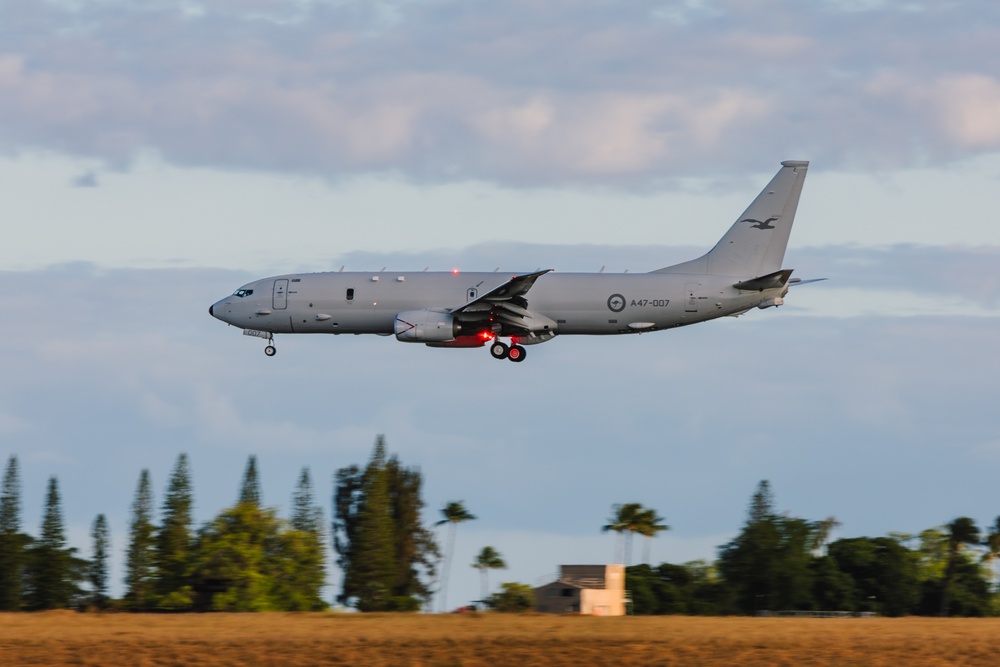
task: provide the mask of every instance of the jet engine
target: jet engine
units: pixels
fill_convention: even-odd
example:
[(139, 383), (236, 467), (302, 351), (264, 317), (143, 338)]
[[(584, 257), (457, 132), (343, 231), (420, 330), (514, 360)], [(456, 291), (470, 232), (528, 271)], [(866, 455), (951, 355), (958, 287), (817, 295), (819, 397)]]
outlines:
[(402, 311), (395, 316), (394, 329), (397, 340), (404, 342), (429, 343), (442, 343), (454, 340), (459, 332), (459, 326), (452, 315), (428, 310)]

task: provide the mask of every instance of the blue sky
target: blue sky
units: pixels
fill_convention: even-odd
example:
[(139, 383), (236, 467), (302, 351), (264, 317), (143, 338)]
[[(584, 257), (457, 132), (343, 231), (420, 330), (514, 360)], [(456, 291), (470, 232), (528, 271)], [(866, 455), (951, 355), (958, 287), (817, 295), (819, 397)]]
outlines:
[[(756, 481), (771, 479), (781, 509), (813, 520), (835, 515), (843, 524), (834, 537), (916, 531), (968, 514), (984, 525), (1000, 513), (994, 480), (1000, 465), (1000, 435), (995, 414), (1000, 308), (1000, 8), (989, 2), (596, 2), (569, 3), (224, 1), (124, 3), (0, 2), (0, 196), (4, 218), (0, 265), (7, 334), (0, 350), (0, 455), (18, 454), (22, 463), (26, 530), (38, 530), (46, 477), (58, 475), (74, 544), (86, 552), (92, 517), (108, 513), (116, 549), (125, 548), (128, 509), (141, 468), (150, 468), (158, 494), (181, 450), (191, 456), (199, 521), (233, 502), (247, 455), (259, 456), (266, 502), (286, 508), (300, 467), (309, 465), (326, 512), (335, 469), (367, 460), (376, 435), (425, 475), (428, 522), (447, 500), (462, 500), (479, 519), (461, 527), (449, 601), (455, 604), (479, 596), (473, 554), (488, 543), (512, 566), (492, 579), (535, 583), (568, 562), (602, 562), (613, 556), (614, 538), (599, 533), (613, 503), (635, 501), (657, 508), (673, 528), (653, 544), (653, 560), (708, 558), (738, 530)], [(786, 158), (812, 161), (785, 264), (801, 276), (831, 279), (792, 291), (785, 307), (666, 333), (622, 339), (564, 338), (533, 348), (526, 364), (498, 364), (482, 350), (433, 350), (381, 338), (281, 337), (278, 357), (206, 315), (208, 305), (253, 277), (292, 271), (389, 268), (645, 271), (693, 257), (716, 241)]]

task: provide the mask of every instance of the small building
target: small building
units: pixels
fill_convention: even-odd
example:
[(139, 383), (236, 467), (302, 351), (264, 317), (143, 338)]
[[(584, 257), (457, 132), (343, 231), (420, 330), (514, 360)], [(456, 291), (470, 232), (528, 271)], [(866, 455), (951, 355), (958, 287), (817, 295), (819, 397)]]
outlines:
[(605, 565), (562, 565), (557, 581), (534, 588), (536, 611), (544, 613), (577, 613), (587, 615), (616, 616), (625, 614), (625, 567), (621, 564), (609, 564)]

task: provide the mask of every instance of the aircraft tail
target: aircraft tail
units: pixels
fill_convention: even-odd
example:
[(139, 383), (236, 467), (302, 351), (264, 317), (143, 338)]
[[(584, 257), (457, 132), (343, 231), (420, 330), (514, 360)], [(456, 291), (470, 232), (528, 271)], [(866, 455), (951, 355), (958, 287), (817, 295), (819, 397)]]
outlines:
[(784, 161), (779, 171), (711, 251), (697, 259), (657, 270), (652, 273), (682, 273), (719, 275), (743, 278), (754, 278), (774, 273), (780, 270), (808, 166), (808, 161)]

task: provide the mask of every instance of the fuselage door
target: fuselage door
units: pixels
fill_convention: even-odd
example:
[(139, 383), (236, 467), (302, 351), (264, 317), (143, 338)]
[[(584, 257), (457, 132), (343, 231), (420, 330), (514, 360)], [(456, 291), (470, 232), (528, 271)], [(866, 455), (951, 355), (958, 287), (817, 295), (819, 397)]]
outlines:
[(286, 309), (287, 301), (288, 279), (278, 279), (274, 281), (273, 296), (273, 308), (276, 310), (281, 310)]

